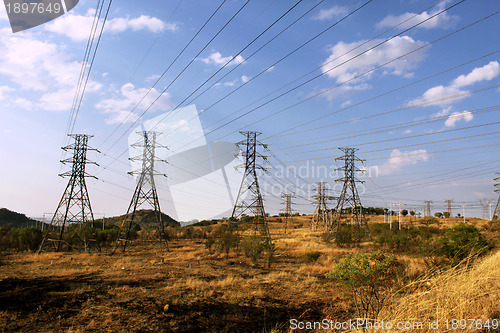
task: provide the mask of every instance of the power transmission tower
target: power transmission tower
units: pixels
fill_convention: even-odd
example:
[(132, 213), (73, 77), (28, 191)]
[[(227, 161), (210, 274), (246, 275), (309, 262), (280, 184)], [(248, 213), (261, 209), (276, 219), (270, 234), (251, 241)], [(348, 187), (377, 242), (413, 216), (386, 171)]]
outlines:
[(291, 218), (292, 212), (292, 203), (293, 205), (292, 199), (294, 196), (294, 194), (286, 194), (284, 193), (280, 196), (286, 200), (282, 203), (285, 204), (285, 208), (280, 210), (285, 212), (284, 213), (284, 233), (286, 233), (287, 232), (287, 228)]
[[(247, 138), (236, 145), (243, 147), (241, 156), (245, 157), (244, 174), (233, 210), (231, 218), (233, 220), (238, 218), (247, 211), (253, 218), (253, 223), (256, 231), (260, 231), (263, 236), (270, 241), (270, 236), (261, 193), (257, 176), (257, 169), (265, 170), (257, 162), (258, 157), (266, 160), (266, 157), (257, 152), (257, 146), (268, 147), (257, 140), (257, 136), (261, 134), (260, 132), (250, 131), (239, 132)], [(245, 199), (250, 195), (250, 201), (246, 203)]]
[[(342, 224), (350, 223), (351, 225), (354, 224), (359, 228), (364, 227), (368, 231), (367, 225), (362, 206), (355, 183), (363, 183), (364, 181), (357, 180), (354, 173), (361, 170), (355, 167), (355, 161), (361, 162), (365, 161), (356, 157), (355, 152), (359, 149), (355, 148), (338, 148), (344, 152), (344, 156), (334, 159), (337, 161), (339, 160), (344, 161), (344, 167), (336, 170), (343, 171), (345, 177), (335, 180), (338, 182), (343, 181), (343, 187), (336, 206), (334, 222), (337, 229)], [(350, 208), (348, 214), (344, 209)], [(333, 229), (333, 224), (329, 227)]]
[(488, 219), (490, 218), (488, 212), (488, 207), (490, 206), (492, 199), (482, 198), (484, 199), (479, 199), (480, 204), (482, 207), (482, 219)]
[(426, 205), (426, 208), (424, 216), (431, 217), (431, 205), (432, 201), (425, 201)]
[[(500, 217), (500, 194), (495, 208), (495, 209), (493, 212), (492, 220), (498, 220)], [(496, 183), (494, 186), (496, 187), (494, 191), (496, 192), (500, 192), (500, 183)], [(495, 181), (500, 181), (500, 177), (496, 177), (498, 178), (494, 178)], [(496, 173), (499, 174), (500, 174), (500, 173)]]
[(447, 211), (449, 215), (449, 217), (452, 217), (452, 212), (451, 205), (453, 201), (452, 199), (449, 199), (444, 201), (447, 203)]
[(316, 199), (316, 207), (313, 215), (311, 229), (313, 231), (317, 231), (318, 227), (321, 223), (323, 224), (326, 232), (330, 228), (331, 224), (330, 212), (327, 206), (327, 200), (332, 200), (335, 198), (327, 195), (327, 191), (325, 182), (317, 182), (317, 194), (312, 197)]
[[(61, 161), (63, 164), (72, 163), (71, 171), (58, 175), (62, 177), (70, 177), (66, 188), (39, 247), (38, 253), (42, 252), (47, 241), (55, 242), (55, 250), (59, 251), (63, 242), (63, 237), (65, 228), (68, 224), (79, 223), (82, 237), (84, 245), (84, 250), (88, 252), (88, 236), (85, 230), (89, 223), (93, 224), (94, 218), (86, 185), (85, 178), (90, 177), (97, 178), (86, 173), (85, 169), (87, 164), (97, 164), (86, 159), (88, 150), (98, 150), (88, 147), (88, 140), (93, 136), (81, 134), (69, 134), (68, 136), (74, 138), (74, 143), (61, 148), (66, 151), (70, 150), (73, 151), (73, 156), (65, 160)], [(58, 232), (58, 239), (49, 239), (50, 234), (50, 230), (55, 228)]]
[(127, 173), (131, 175), (138, 175), (136, 187), (127, 211), (126, 216), (121, 225), (112, 254), (114, 254), (122, 241), (122, 251), (125, 252), (126, 248), (134, 222), (139, 223), (136, 213), (138, 208), (143, 204), (147, 203), (152, 207), (157, 226), (157, 237), (162, 247), (164, 243), (168, 251), (168, 242), (165, 233), (161, 210), (154, 179), (154, 176), (166, 176), (155, 171), (155, 162), (166, 162), (156, 158), (155, 153), (156, 148), (167, 148), (156, 143), (156, 138), (159, 133), (152, 131), (137, 132), (143, 135), (142, 141), (130, 146), (142, 149), (142, 154), (136, 157), (130, 158), (131, 161), (142, 161), (142, 168)]

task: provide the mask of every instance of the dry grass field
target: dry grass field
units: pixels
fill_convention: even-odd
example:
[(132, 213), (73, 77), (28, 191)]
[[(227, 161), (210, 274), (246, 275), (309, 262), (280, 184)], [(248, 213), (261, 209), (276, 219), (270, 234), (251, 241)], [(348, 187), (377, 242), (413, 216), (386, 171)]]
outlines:
[[(347, 290), (324, 275), (348, 253), (369, 252), (377, 247), (371, 242), (362, 243), (359, 247), (341, 248), (321, 240), (321, 232), (310, 233), (310, 217), (295, 217), (288, 233), (284, 234), (282, 225), (277, 222), (269, 222), (276, 249), (270, 268), (261, 261), (256, 264), (241, 254), (230, 253), (229, 259), (222, 253), (207, 250), (204, 239), (174, 239), (170, 241), (170, 251), (162, 253), (156, 244), (146, 245), (132, 242), (128, 251), (110, 256), (109, 251), (86, 253), (67, 252), (61, 253), (12, 253), (4, 255), (0, 264), (0, 326), (3, 332), (19, 331), (24, 332), (290, 332), (290, 319), (305, 321), (320, 321), (324, 319), (343, 321), (355, 318), (355, 312)], [(381, 319), (467, 318), (499, 318), (500, 311), (500, 252), (494, 252), (470, 269), (462, 268), (444, 272), (439, 275), (425, 276), (426, 267), (423, 259), (402, 254), (398, 256), (407, 263), (409, 275), (422, 277), (410, 287), (397, 294), (380, 314)], [(317, 251), (322, 254), (317, 261), (304, 261), (304, 254)], [(446, 228), (458, 222), (451, 219), (439, 227)], [(468, 221), (482, 227), (486, 222), (479, 220)], [(379, 222), (384, 217), (375, 217), (372, 221)]]

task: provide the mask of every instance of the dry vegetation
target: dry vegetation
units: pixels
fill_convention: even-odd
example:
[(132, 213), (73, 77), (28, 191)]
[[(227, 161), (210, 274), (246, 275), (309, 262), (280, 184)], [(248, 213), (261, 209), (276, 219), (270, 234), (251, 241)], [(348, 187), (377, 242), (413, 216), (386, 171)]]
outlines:
[[(276, 248), (270, 269), (261, 260), (256, 264), (241, 254), (230, 252), (229, 259), (223, 254), (206, 248), (204, 239), (174, 239), (170, 241), (170, 252), (162, 253), (157, 245), (132, 242), (127, 252), (109, 256), (109, 252), (95, 253), (7, 253), (0, 260), (0, 326), (3, 332), (17, 331), (30, 332), (244, 332), (289, 332), (292, 317), (303, 321), (320, 321), (326, 318), (342, 322), (356, 317), (347, 289), (324, 275), (348, 253), (369, 252), (377, 247), (370, 241), (355, 247), (341, 248), (321, 240), (321, 232), (310, 233), (310, 217), (295, 217), (288, 233), (283, 235), (282, 224), (271, 218), (271, 232)], [(445, 318), (498, 318), (500, 314), (500, 252), (481, 260), (480, 264), (424, 277), (396, 295), (380, 313), (380, 319)], [(408, 266), (407, 273), (411, 276), (421, 275), (427, 268), (423, 257), (397, 254)], [(490, 230), (488, 236), (492, 238), (498, 237), (498, 230)], [(455, 222), (451, 219), (439, 227), (446, 228)], [(481, 220), (471, 221), (481, 227), (486, 224)], [(306, 255), (319, 252), (319, 258)], [(380, 222), (383, 217), (375, 217), (372, 221)]]

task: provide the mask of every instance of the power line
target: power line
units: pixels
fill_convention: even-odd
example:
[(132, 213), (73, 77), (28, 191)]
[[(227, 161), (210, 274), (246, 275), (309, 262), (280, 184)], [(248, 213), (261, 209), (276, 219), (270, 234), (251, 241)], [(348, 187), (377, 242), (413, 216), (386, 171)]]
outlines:
[[(89, 67), (85, 78), (85, 82), (83, 84), (83, 89), (82, 87), (79, 99), (75, 105), (75, 109), (72, 123), (69, 129), (68, 133), (73, 132), (74, 128), (79, 112), (83, 99), (93, 66), (97, 52), (101, 39), (107, 18), (109, 14), (110, 8), (113, 0), (109, 0), (108, 7), (107, 7), (105, 16), (103, 20), (99, 34)], [(102, 6), (101, 9), (102, 11)]]

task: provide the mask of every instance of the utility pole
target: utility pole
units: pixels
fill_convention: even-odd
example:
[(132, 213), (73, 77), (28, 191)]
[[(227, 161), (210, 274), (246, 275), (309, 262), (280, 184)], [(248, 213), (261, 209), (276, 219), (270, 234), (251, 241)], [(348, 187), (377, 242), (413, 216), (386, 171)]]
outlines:
[[(267, 241), (271, 240), (265, 213), (262, 196), (261, 194), (256, 170), (260, 169), (263, 170), (265, 169), (257, 163), (257, 158), (267, 159), (258, 152), (257, 146), (268, 147), (257, 140), (257, 136), (261, 134), (260, 132), (250, 131), (239, 132), (247, 138), (236, 145), (243, 147), (241, 156), (245, 156), (244, 174), (240, 188), (236, 199), (231, 218), (233, 220), (239, 218), (243, 213), (248, 212), (253, 215), (253, 223), (256, 231), (260, 231)], [(250, 197), (250, 202), (246, 202), (247, 197)]]
[[(343, 182), (343, 187), (336, 206), (334, 222), (337, 229), (343, 224), (351, 223), (351, 225), (355, 225), (359, 228), (364, 227), (368, 233), (368, 229), (362, 206), (355, 183), (364, 183), (356, 178), (354, 173), (361, 170), (355, 167), (355, 161), (361, 162), (365, 161), (356, 157), (355, 152), (359, 149), (355, 148), (338, 148), (344, 152), (344, 156), (336, 158), (335, 161), (344, 161), (344, 166), (336, 170), (343, 171), (345, 177), (335, 180), (337, 182)], [(350, 208), (350, 216), (347, 215), (344, 210), (346, 208)]]
[(425, 201), (426, 205), (426, 210), (424, 216), (430, 217), (432, 216), (431, 213), (431, 205), (432, 201)]
[(286, 200), (282, 203), (285, 204), (285, 208), (280, 210), (285, 212), (284, 213), (284, 234), (285, 232), (286, 234), (288, 225), (291, 219), (292, 211), (292, 203), (293, 205), (292, 199), (294, 196), (294, 194), (286, 194), (284, 193), (280, 196)]
[(398, 220), (398, 230), (401, 230), (402, 221), (401, 208), (402, 205), (400, 201), (399, 205)]
[(142, 154), (135, 157), (130, 158), (131, 161), (141, 161), (143, 166), (139, 169), (127, 173), (131, 175), (137, 175), (137, 182), (135, 190), (127, 211), (126, 216), (121, 225), (112, 254), (114, 254), (122, 241), (122, 251), (125, 252), (133, 224), (142, 222), (137, 219), (137, 210), (142, 204), (147, 203), (153, 208), (153, 212), (157, 228), (157, 237), (162, 248), (164, 242), (168, 252), (168, 242), (165, 233), (161, 210), (155, 183), (154, 176), (166, 176), (155, 171), (155, 162), (165, 162), (167, 161), (157, 159), (155, 154), (156, 148), (167, 148), (157, 144), (156, 139), (159, 133), (152, 131), (137, 132), (143, 136), (141, 141), (130, 146), (137, 148), (142, 148)]
[(389, 214), (389, 222), (390, 228), (392, 231), (392, 203), (388, 204), (390, 205)]
[(464, 203), (462, 204), (463, 212), (463, 222), (465, 223), (466, 222), (465, 217), (465, 210), (466, 204)]
[[(88, 140), (93, 136), (81, 134), (69, 134), (68, 136), (74, 138), (74, 143), (61, 149), (73, 151), (73, 156), (65, 160), (61, 161), (63, 164), (72, 163), (71, 171), (60, 174), (61, 177), (69, 177), (68, 183), (62, 197), (47, 229), (38, 250), (38, 254), (43, 251), (47, 241), (55, 242), (55, 250), (59, 251), (63, 242), (63, 238), (65, 227), (69, 224), (76, 223), (80, 223), (81, 236), (83, 240), (85, 252), (88, 252), (88, 235), (85, 229), (90, 221), (93, 225), (94, 218), (86, 185), (85, 178), (88, 177), (97, 178), (86, 173), (85, 169), (87, 164), (97, 164), (86, 159), (88, 150), (96, 150), (88, 147)], [(59, 234), (56, 239), (49, 239), (50, 230), (56, 226)]]
[(334, 198), (326, 194), (327, 191), (325, 182), (317, 182), (317, 189), (316, 187), (317, 194), (312, 197), (316, 199), (316, 206), (315, 210), (313, 214), (311, 229), (313, 231), (317, 231), (318, 227), (321, 223), (323, 224), (326, 232), (330, 227), (331, 223), (329, 210), (327, 206), (327, 200), (331, 200)]

